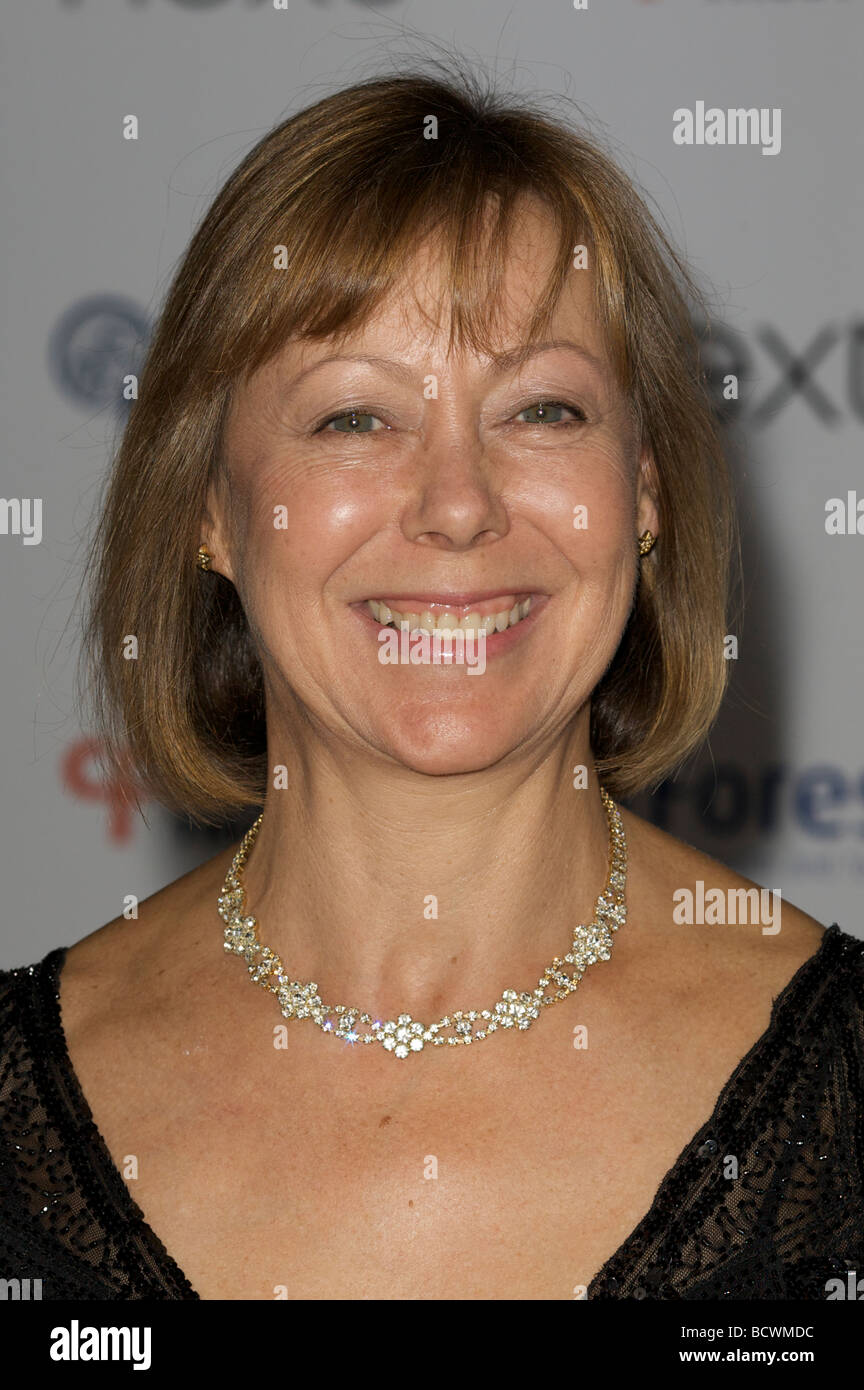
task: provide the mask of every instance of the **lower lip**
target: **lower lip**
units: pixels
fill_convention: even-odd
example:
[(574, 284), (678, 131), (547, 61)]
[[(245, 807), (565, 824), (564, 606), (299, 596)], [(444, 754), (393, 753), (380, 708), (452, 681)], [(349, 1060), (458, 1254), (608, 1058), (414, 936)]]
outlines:
[[(500, 632), (496, 631), (486, 636), (485, 651), (487, 661), (492, 658), (505, 653), (533, 629), (536, 620), (549, 601), (549, 595), (534, 596), (530, 611), (519, 623)], [(387, 630), (401, 637), (401, 631), (388, 625), (386, 628), (373, 617), (365, 601), (351, 606), (377, 640), (377, 633)], [(441, 665), (453, 665), (458, 663), (444, 660)]]

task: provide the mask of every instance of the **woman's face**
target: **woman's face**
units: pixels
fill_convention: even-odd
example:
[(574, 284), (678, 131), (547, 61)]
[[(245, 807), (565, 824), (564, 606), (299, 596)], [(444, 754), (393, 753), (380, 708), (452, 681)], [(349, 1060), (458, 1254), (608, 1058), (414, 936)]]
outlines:
[[(547, 338), (555, 344), (527, 353), (524, 330), (553, 261), (555, 238), (542, 212), (526, 206), (508, 265), (500, 356), (493, 360), (462, 349), (447, 356), (447, 315), (437, 329), (439, 268), (432, 243), (421, 249), (400, 292), (358, 331), (339, 342), (292, 343), (236, 396), (225, 431), (228, 487), (210, 493), (206, 534), (216, 568), (235, 583), (260, 653), (265, 676), (270, 749), (278, 748), (299, 699), (314, 723), (351, 744), (431, 775), (479, 770), (515, 752), (541, 749), (578, 711), (586, 734), (589, 697), (615, 653), (629, 613), (636, 575), (638, 533), (659, 528), (648, 480), (650, 468), (591, 310), (590, 269), (573, 269)], [(379, 636), (390, 611), (427, 629), (427, 661), (383, 662)], [(436, 658), (431, 628), (442, 624), (486, 631), (462, 662)], [(402, 651), (424, 652), (416, 637)]]

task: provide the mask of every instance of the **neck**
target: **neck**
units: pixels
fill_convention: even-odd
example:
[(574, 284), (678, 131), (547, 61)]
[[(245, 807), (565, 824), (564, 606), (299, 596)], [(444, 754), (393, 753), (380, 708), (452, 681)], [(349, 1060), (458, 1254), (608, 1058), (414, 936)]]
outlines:
[[(303, 751), (289, 738), (268, 748), (268, 766), (283, 764), (290, 768), (289, 789), (268, 789), (263, 821), (246, 866), (247, 910), (257, 916), (259, 939), (279, 954), (291, 978), (316, 981), (325, 1002), (343, 1002), (386, 1017), (406, 1011), (416, 1018), (433, 1018), (454, 1008), (483, 1007), (504, 988), (531, 989), (548, 961), (569, 951), (574, 925), (591, 920), (595, 900), (605, 884), (609, 838), (606, 818), (588, 748), (586, 714), (558, 743), (521, 763), (457, 776), (429, 777), (361, 756), (305, 730)], [(572, 768), (588, 766), (588, 789), (574, 790)]]

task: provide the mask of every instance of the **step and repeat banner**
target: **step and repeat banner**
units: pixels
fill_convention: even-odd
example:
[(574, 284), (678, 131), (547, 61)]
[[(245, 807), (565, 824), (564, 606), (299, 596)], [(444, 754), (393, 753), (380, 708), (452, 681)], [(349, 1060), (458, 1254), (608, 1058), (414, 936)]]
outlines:
[(231, 169), (274, 123), (340, 87), (448, 46), (497, 76), (504, 89), (577, 103), (585, 124), (637, 183), (710, 294), (711, 323), (701, 325), (705, 365), (733, 464), (743, 540), (744, 610), (735, 632), (731, 689), (708, 746), (676, 777), (633, 808), (827, 922), (864, 936), (859, 900), (864, 877), (864, 666), (861, 611), (864, 570), (864, 291), (860, 261), (864, 237), (858, 95), (864, 22), (855, 0), (389, 0), (45, 0), (9, 7), (3, 19), (2, 84), (4, 261), (2, 330), (3, 494), (0, 504), (3, 717), (0, 726), (3, 898), (0, 967), (22, 964), (83, 936), (122, 911), (126, 895), (145, 897), (227, 844), (243, 827), (201, 832), (153, 803), (131, 815), (119, 787), (99, 781), (92, 733), (74, 698), (84, 551), (101, 485), (128, 411), (124, 382), (137, 373), (165, 291), (193, 230)]

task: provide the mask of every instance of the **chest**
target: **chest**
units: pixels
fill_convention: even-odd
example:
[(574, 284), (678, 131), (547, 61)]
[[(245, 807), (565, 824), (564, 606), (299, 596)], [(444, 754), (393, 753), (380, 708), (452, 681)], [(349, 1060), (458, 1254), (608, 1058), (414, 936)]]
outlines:
[(117, 1167), (130, 1153), (137, 1154), (136, 1177), (126, 1184), (148, 1221), (203, 1299), (573, 1299), (625, 1240), (650, 1206), (659, 1183), (710, 1111), (710, 1098), (662, 1080), (651, 1066), (573, 1048), (564, 1058), (526, 1058), (524, 1072), (450, 1086), (444, 1057), (434, 1085), (408, 1076), (370, 1088), (359, 1068), (355, 1090), (342, 1074), (335, 1085), (314, 1068), (286, 1076), (288, 1058), (275, 1056), (249, 1086), (223, 1076), (217, 1087), (191, 1067), (174, 1075), (170, 1095), (111, 1118), (105, 1136)]

